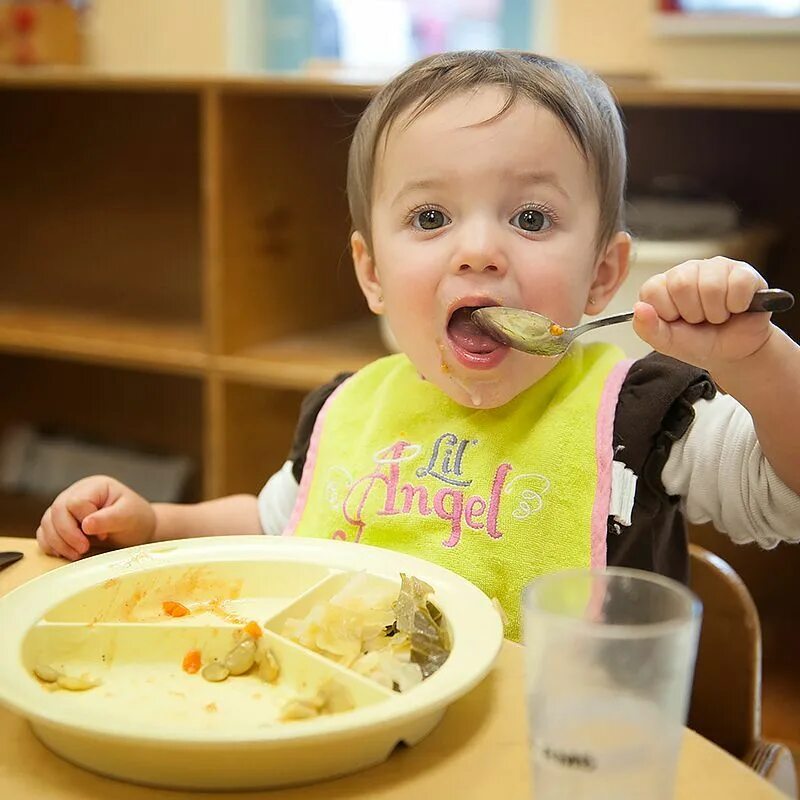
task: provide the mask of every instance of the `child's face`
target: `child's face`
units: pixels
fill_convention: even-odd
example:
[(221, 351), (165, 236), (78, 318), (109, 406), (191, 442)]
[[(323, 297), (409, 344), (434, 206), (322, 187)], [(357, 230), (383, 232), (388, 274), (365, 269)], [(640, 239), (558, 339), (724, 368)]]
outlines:
[(468, 312), (458, 308), (499, 304), (535, 310), (568, 327), (578, 323), (583, 313), (601, 310), (621, 282), (627, 266), (627, 238), (623, 233), (598, 255), (596, 241), (600, 206), (592, 172), (564, 127), (551, 112), (522, 99), (499, 118), (487, 123), (503, 105), (505, 93), (490, 86), (473, 93), (461, 93), (425, 112), (406, 128), (404, 118), (396, 120), (376, 161), (372, 217), (373, 252), (369, 253), (359, 232), (353, 235), (353, 253), (359, 280), (373, 312), (385, 314), (400, 346), (423, 376), (464, 406), (496, 407), (504, 404), (545, 375), (558, 360), (531, 356), (500, 346), (468, 326)]

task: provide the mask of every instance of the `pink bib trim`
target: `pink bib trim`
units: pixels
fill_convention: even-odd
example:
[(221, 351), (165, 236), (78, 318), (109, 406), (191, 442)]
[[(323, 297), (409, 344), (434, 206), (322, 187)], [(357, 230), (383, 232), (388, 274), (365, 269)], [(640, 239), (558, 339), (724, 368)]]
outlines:
[(282, 535), (288, 536), (294, 535), (308, 500), (311, 484), (315, 470), (323, 428), (332, 403), (334, 399), (342, 389), (352, 378), (352, 376), (341, 383), (331, 394), (323, 405), (316, 419), (309, 444), (306, 461), (303, 471), (297, 497), (289, 523)]
[(613, 431), (619, 394), (628, 372), (634, 362), (634, 359), (626, 359), (615, 366), (606, 380), (601, 397), (597, 415), (596, 446), (597, 484), (591, 519), (591, 567), (596, 568), (606, 567), (607, 559), (607, 528), (610, 503), (613, 453)]

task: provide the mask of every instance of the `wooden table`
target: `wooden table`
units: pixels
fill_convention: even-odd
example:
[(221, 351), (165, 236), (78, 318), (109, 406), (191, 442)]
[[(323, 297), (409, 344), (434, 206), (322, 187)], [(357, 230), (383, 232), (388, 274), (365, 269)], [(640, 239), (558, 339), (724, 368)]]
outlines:
[[(417, 747), (399, 750), (385, 763), (355, 775), (305, 787), (253, 793), (202, 793), (203, 799), (236, 798), (240, 800), (325, 798), (335, 800), (458, 798), (462, 800), (530, 800), (523, 692), (523, 662), (521, 646), (506, 642), (494, 670), (480, 686), (452, 706), (438, 728)], [(0, 799), (14, 800), (174, 800), (192, 793), (149, 789), (102, 778), (66, 763), (46, 750), (31, 733), (25, 721), (0, 708)], [(676, 800), (777, 800), (784, 796), (739, 762), (691, 731), (686, 732), (677, 777)], [(26, 558), (0, 572), (0, 596), (20, 584), (65, 562), (42, 555), (33, 540), (0, 537), (0, 550), (21, 550)], [(2, 643), (2, 622), (0, 618), (0, 647)]]

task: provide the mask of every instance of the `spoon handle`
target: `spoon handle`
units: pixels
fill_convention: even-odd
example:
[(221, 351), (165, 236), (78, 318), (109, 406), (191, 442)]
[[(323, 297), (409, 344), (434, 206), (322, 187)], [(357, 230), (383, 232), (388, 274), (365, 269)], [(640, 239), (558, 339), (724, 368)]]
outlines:
[(794, 296), (790, 292), (780, 289), (766, 289), (756, 291), (747, 312), (780, 312), (789, 310), (793, 307), (795, 300)]
[[(755, 292), (750, 305), (745, 311), (750, 312), (779, 312), (786, 311), (793, 307), (795, 299), (790, 292), (780, 289), (763, 289)], [(634, 317), (633, 311), (612, 315), (587, 322), (579, 326), (574, 330), (577, 336), (579, 327), (582, 333), (602, 327), (628, 321)]]

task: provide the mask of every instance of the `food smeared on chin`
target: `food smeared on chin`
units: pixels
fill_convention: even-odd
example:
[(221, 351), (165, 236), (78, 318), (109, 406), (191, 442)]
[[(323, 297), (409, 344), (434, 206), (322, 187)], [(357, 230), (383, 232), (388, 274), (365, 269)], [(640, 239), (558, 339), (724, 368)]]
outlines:
[(401, 586), (399, 594), (369, 585), (366, 575), (356, 575), (327, 602), (318, 604), (303, 619), (287, 619), (283, 631), (284, 635), (300, 644), (365, 676), (388, 688), (401, 692), (409, 690), (439, 669), (450, 654), (451, 644), (449, 634), (441, 612), (431, 600), (434, 590), (426, 582), (401, 573)]

